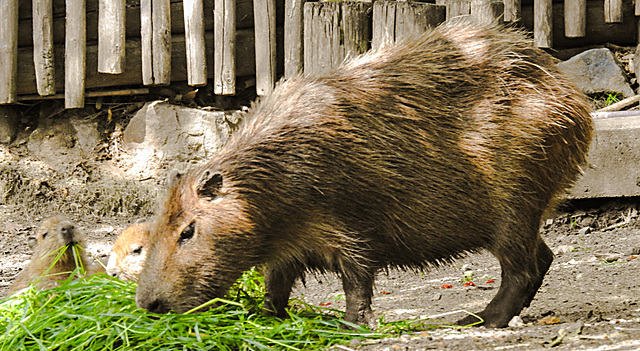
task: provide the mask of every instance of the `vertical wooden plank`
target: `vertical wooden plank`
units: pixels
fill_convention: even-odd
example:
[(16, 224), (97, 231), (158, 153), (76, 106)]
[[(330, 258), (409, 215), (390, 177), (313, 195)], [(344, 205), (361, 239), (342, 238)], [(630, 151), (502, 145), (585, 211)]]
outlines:
[(183, 0), (183, 7), (185, 31), (186, 60), (187, 64), (187, 76), (188, 84), (192, 86), (202, 86), (207, 84), (206, 60), (205, 39), (203, 4), (202, 0)]
[(351, 59), (369, 50), (369, 44), (372, 36), (371, 27), (372, 3), (364, 2), (343, 2), (341, 8), (342, 23), (343, 25), (341, 29), (343, 39), (342, 48), (342, 57), (334, 67), (336, 67), (346, 60)]
[(153, 81), (154, 85), (166, 85), (170, 84), (171, 72), (171, 23), (170, 0), (152, 0), (152, 23), (153, 37), (152, 41)]
[(504, 22), (517, 22), (521, 21), (522, 17), (522, 7), (521, 0), (504, 0)]
[(538, 47), (547, 48), (552, 47), (553, 43), (552, 0), (534, 0), (534, 45)]
[(55, 74), (53, 44), (53, 27), (52, 0), (33, 0), (32, 7), (33, 37), (33, 53), (37, 90), (39, 95), (44, 96), (55, 95)]
[(307, 2), (304, 6), (304, 75), (313, 75), (327, 73), (342, 63), (346, 57), (352, 57), (367, 51), (370, 38), (370, 29), (371, 3), (337, 2), (329, 2), (313, 3)]
[(18, 37), (18, 0), (2, 0), (0, 3), (0, 38), (0, 104), (14, 103), (16, 99), (17, 85), (17, 77)]
[(220, 95), (231, 95), (235, 94), (235, 77), (236, 73), (235, 60), (236, 16), (236, 0), (215, 0), (214, 19), (214, 93)]
[[(635, 16), (640, 16), (640, 1), (635, 1)], [(638, 36), (640, 39), (640, 34)]]
[(406, 38), (418, 35), (425, 32), (430, 27), (434, 27), (445, 21), (446, 17), (446, 6), (427, 3), (407, 2), (403, 2), (397, 4), (396, 13), (395, 36), (395, 41), (398, 42)]
[(85, 72), (86, 58), (86, 7), (85, 0), (66, 0), (65, 63), (65, 108), (80, 108), (84, 107)]
[(379, 49), (380, 47), (389, 45), (395, 43), (395, 32), (396, 10), (396, 6), (397, 2), (395, 1), (378, 0), (373, 3), (373, 19), (372, 23), (373, 27), (372, 32), (372, 40), (371, 45), (374, 50)]
[(276, 25), (275, 0), (253, 0), (254, 14), (255, 51), (256, 57), (256, 87), (258, 96), (263, 96), (269, 92), (274, 88), (276, 79)]
[(485, 24), (498, 23), (504, 23), (504, 5), (502, 1), (490, 0), (472, 0), (470, 7), (470, 18), (472, 22), (483, 25)]
[(153, 39), (152, 16), (152, 0), (140, 0), (141, 30), (141, 51), (142, 81), (144, 85), (152, 85), (154, 81), (153, 74), (153, 56), (152, 45)]
[(447, 20), (458, 17), (469, 16), (470, 14), (470, 0), (451, 0), (446, 4), (447, 8), (446, 13), (447, 11), (446, 18)]
[(622, 23), (622, 0), (604, 0), (604, 11), (605, 23)]
[(98, 73), (120, 74), (123, 72), (125, 61), (125, 19), (126, 15), (125, 0), (99, 0), (98, 31)]
[(303, 7), (306, 0), (285, 0), (284, 36), (284, 77), (287, 79), (302, 73), (303, 67)]
[(565, 36), (570, 38), (579, 37), (584, 37), (586, 34), (586, 22), (587, 18), (586, 16), (587, 0), (564, 0), (564, 18)]

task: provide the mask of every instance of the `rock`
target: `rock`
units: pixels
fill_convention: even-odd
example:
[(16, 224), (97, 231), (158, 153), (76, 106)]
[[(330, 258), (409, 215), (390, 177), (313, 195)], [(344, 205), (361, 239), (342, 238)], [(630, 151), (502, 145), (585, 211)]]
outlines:
[(582, 236), (591, 232), (591, 227), (587, 226), (582, 228), (578, 231), (578, 235)]
[(574, 83), (586, 94), (603, 93), (620, 93), (625, 97), (629, 97), (635, 95), (628, 83), (623, 69), (618, 61), (610, 50), (605, 48), (587, 50), (564, 62), (558, 63), (558, 68), (573, 79)]
[(566, 254), (573, 251), (574, 250), (574, 246), (570, 245), (560, 245), (553, 250), (554, 255), (558, 255), (557, 256)]
[(622, 255), (618, 253), (594, 253), (594, 256), (600, 260), (604, 262), (615, 262), (622, 258)]
[(18, 120), (18, 115), (15, 110), (13, 106), (0, 106), (0, 143), (4, 144), (8, 144), (12, 142), (15, 137), (17, 132)]
[(158, 101), (145, 104), (131, 120), (123, 133), (123, 149), (131, 155), (129, 173), (136, 174), (141, 178), (155, 177), (159, 176), (158, 171), (165, 168), (168, 163), (170, 169), (177, 163), (196, 163), (208, 160), (228, 139), (231, 133), (231, 128), (238, 120), (239, 116), (228, 112), (188, 108)]
[(521, 317), (519, 316), (514, 316), (510, 321), (508, 324), (508, 327), (516, 328), (517, 327), (523, 327), (524, 325), (524, 323)]

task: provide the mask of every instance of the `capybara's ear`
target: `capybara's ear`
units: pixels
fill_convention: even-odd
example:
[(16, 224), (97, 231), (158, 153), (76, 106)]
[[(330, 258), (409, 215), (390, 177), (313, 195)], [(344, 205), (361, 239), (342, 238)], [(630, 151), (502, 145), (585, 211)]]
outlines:
[(223, 181), (222, 175), (219, 173), (213, 173), (208, 170), (203, 173), (203, 174), (198, 184), (199, 184), (197, 189), (199, 196), (207, 198), (212, 199), (216, 198), (219, 194), (222, 187)]
[(27, 243), (32, 250), (34, 250), (36, 246), (37, 242), (36, 238), (31, 236), (27, 238)]

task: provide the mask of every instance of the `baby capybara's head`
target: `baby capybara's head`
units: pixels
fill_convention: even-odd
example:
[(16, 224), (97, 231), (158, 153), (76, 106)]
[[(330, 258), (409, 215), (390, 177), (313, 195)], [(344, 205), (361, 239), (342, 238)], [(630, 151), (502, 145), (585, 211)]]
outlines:
[(116, 240), (110, 253), (107, 268), (107, 274), (124, 281), (138, 281), (139, 276), (147, 257), (149, 249), (149, 228), (152, 222), (140, 222), (135, 223), (123, 230)]
[(214, 170), (210, 164), (183, 176), (176, 174), (172, 177), (167, 198), (150, 230), (148, 257), (141, 273), (136, 296), (137, 306), (156, 313), (165, 313), (171, 310), (181, 313), (197, 307), (213, 298), (222, 297), (237, 278), (247, 269), (256, 264), (256, 240), (252, 240), (252, 223), (247, 214), (247, 205), (241, 198), (234, 187), (233, 181), (222, 173)]

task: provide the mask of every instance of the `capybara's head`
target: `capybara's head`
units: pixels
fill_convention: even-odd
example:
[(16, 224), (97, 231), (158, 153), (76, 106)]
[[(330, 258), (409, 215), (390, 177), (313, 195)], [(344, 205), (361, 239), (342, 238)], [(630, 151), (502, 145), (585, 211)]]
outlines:
[(107, 266), (107, 274), (125, 281), (133, 281), (137, 282), (148, 253), (149, 247), (149, 230), (150, 222), (139, 222), (128, 227), (119, 235), (114, 244), (110, 254)]
[(83, 245), (83, 237), (76, 229), (73, 222), (69, 218), (64, 215), (55, 215), (45, 219), (36, 231), (35, 237), (27, 240), (34, 252), (32, 260), (38, 261), (43, 270), (48, 268), (53, 263), (56, 256), (55, 252), (65, 245), (68, 247), (64, 254), (59, 258), (56, 268), (66, 267), (73, 264), (75, 268), (72, 250), (73, 245)]
[(252, 222), (247, 215), (247, 205), (236, 190), (231, 179), (218, 171), (211, 164), (182, 176), (176, 173), (172, 178), (167, 198), (150, 230), (150, 245), (146, 262), (140, 275), (136, 298), (137, 306), (156, 313), (165, 313), (171, 310), (181, 313), (197, 307), (213, 298), (222, 297), (237, 278), (247, 269), (256, 264), (259, 255), (258, 240), (253, 240)]

